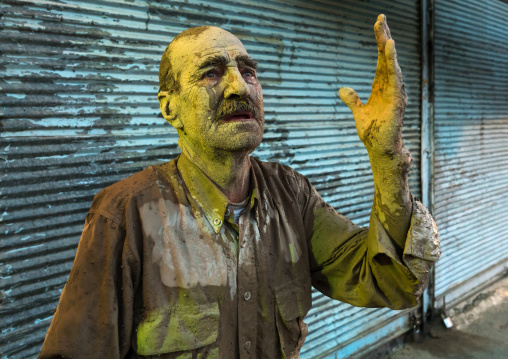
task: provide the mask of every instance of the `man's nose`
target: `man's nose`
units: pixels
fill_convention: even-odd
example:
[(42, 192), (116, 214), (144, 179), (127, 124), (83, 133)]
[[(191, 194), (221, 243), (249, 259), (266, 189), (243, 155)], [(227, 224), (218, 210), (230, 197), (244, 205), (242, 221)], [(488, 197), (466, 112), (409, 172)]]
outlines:
[(241, 99), (245, 98), (249, 95), (250, 91), (248, 86), (242, 75), (238, 69), (239, 68), (228, 68), (226, 75), (226, 87), (224, 93), (224, 97), (227, 99), (232, 99), (237, 98)]

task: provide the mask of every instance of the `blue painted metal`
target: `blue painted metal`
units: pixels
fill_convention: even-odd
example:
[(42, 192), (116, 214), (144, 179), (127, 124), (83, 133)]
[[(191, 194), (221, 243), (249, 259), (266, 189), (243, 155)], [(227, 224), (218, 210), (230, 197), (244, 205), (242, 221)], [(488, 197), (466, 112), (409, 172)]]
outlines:
[[(378, 13), (386, 13), (394, 36), (410, 102), (406, 112), (403, 134), (414, 160), (410, 176), (411, 190), (420, 197), (420, 148), (421, 80), (419, 6), (415, 1), (320, 1), (180, 0), (168, 2), (103, 0), (91, 1), (4, 0), (1, 5), (0, 69), (2, 73), (0, 99), (2, 106), (0, 203), (2, 242), (0, 261), (2, 304), (0, 311), (0, 350), (5, 358), (34, 357), (38, 353), (72, 263), (84, 220), (94, 194), (104, 187), (149, 165), (169, 160), (178, 154), (176, 133), (160, 116), (156, 98), (158, 66), (163, 49), (174, 36), (188, 27), (202, 25), (220, 26), (236, 34), (259, 63), (265, 101), (266, 119), (265, 139), (255, 154), (265, 160), (278, 161), (291, 166), (307, 176), (326, 200), (359, 225), (367, 225), (373, 196), (373, 186), (367, 153), (358, 138), (350, 111), (339, 99), (337, 91), (340, 86), (354, 87), (365, 101), (368, 97), (378, 55), (372, 27)], [(305, 358), (318, 357), (324, 352), (351, 353), (363, 351), (375, 341), (390, 338), (391, 332), (380, 327), (394, 319), (393, 311), (356, 308), (313, 293), (314, 306), (307, 319), (311, 330), (301, 355)], [(410, 326), (399, 317), (398, 322), (406, 331)]]
[(435, 0), (435, 214), (442, 242), (442, 256), (436, 267), (436, 305), (441, 306), (450, 300), (456, 301), (471, 290), (471, 283), (481, 284), (476, 278), (482, 273), (503, 270), (508, 254), (508, 213), (504, 199), (508, 190), (508, 100), (508, 43), (503, 40), (508, 32), (508, 3), (496, 0), (466, 1), (458, 2)]
[(364, 359), (369, 358), (369, 352), (384, 344), (388, 341), (396, 338), (406, 332), (409, 325), (409, 318), (406, 312), (392, 316), (388, 322), (380, 323), (375, 327), (371, 328), (369, 334), (363, 336), (357, 340), (351, 343), (349, 343), (340, 348), (335, 354), (335, 358), (341, 359), (339, 358), (357, 359), (362, 358)]
[(508, 272), (508, 258), (505, 259), (493, 264), (484, 270), (470, 277), (459, 285), (453, 287), (453, 290), (448, 291), (443, 295), (438, 296), (435, 302), (437, 308), (445, 308), (448, 310), (458, 304), (470, 298), (473, 298), (486, 288), (492, 285), (506, 276)]
[(431, 119), (433, 102), (430, 101), (431, 91), (429, 91), (429, 84), (433, 83), (431, 64), (431, 35), (432, 26), (430, 19), (431, 6), (427, 0), (421, 0), (422, 20), (422, 28), (421, 51), (422, 71), (421, 75), (422, 79), (421, 106), (421, 172), (422, 202), (427, 208), (431, 208), (432, 202), (432, 190), (433, 152), (433, 119)]
[[(434, 53), (434, 0), (421, 0), (422, 21), (421, 19), (422, 31), (421, 49), (422, 53), (422, 92), (421, 97), (422, 105), (421, 120), (422, 118), (421, 135), (421, 172), (422, 202), (433, 214), (434, 202), (434, 126)], [(432, 312), (434, 305), (435, 273), (434, 268), (432, 268), (428, 287), (424, 292), (422, 296), (422, 311), (420, 321), (424, 324), (428, 314)]]

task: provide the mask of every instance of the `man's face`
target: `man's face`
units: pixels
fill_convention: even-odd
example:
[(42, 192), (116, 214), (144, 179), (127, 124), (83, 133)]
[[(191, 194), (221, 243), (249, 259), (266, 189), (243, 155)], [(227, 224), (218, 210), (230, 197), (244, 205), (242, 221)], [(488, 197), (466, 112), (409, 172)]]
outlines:
[(198, 155), (204, 151), (252, 151), (259, 145), (262, 139), (264, 123), (263, 101), (261, 86), (256, 77), (256, 64), (250, 58), (241, 42), (233, 35), (221, 29), (211, 27), (197, 36), (190, 36), (177, 42), (171, 53), (171, 60), (174, 72), (180, 82), (180, 90), (170, 98), (171, 107), (183, 125), (180, 135), (180, 146), (192, 152), (191, 155)]

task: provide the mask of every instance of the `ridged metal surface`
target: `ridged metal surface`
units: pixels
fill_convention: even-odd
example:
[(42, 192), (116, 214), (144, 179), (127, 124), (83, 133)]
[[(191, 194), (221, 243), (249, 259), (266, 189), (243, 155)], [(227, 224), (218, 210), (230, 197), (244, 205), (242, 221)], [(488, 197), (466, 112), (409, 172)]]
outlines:
[[(419, 196), (420, 108), (419, 8), (415, 1), (341, 1), (258, 1), (237, 0), (152, 2), (148, 1), (5, 1), (1, 3), (1, 102), (3, 107), (1, 138), (1, 176), (2, 249), (0, 261), (2, 299), (0, 353), (7, 358), (29, 358), (37, 355), (72, 264), (84, 219), (94, 194), (104, 187), (152, 164), (166, 161), (178, 155), (176, 132), (160, 117), (156, 98), (158, 65), (165, 46), (178, 33), (191, 26), (212, 25), (223, 27), (237, 35), (260, 65), (260, 77), (263, 87), (267, 123), (264, 142), (254, 154), (263, 159), (288, 164), (307, 176), (329, 203), (360, 225), (367, 225), (373, 194), (373, 186), (367, 153), (357, 137), (352, 115), (336, 94), (340, 86), (354, 87), (365, 102), (370, 92), (377, 53), (372, 27), (379, 12), (387, 14), (397, 48), (410, 102), (405, 116), (404, 139), (414, 158), (410, 180), (413, 193)], [(301, 355), (307, 359), (331, 350), (394, 316), (389, 310), (365, 310), (330, 300), (314, 292), (314, 306), (306, 321), (310, 324), (309, 336)]]
[(435, 214), (442, 242), (442, 257), (436, 267), (436, 296), (443, 296), (484, 270), (508, 258), (508, 213), (505, 199), (508, 187), (508, 44), (505, 39), (508, 35), (508, 4), (497, 0), (467, 1), (453, 1), (435, 0), (435, 199)]

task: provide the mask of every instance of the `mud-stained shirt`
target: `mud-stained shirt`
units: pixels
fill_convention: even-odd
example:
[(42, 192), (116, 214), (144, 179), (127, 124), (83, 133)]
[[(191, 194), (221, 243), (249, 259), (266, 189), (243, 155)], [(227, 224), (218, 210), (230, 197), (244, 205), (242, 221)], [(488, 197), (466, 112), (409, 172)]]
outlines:
[(393, 241), (374, 214), (368, 228), (359, 228), (323, 201), (308, 179), (283, 164), (262, 162), (251, 157), (251, 196), (236, 225), (232, 219), (232, 210), (226, 198), (209, 179), (184, 156), (165, 164), (153, 166), (105, 189), (96, 195), (88, 215), (68, 282), (65, 287), (42, 349), (40, 358), (290, 358), (297, 357), (307, 334), (307, 327), (303, 320), (311, 306), (311, 286), (332, 298), (358, 306), (400, 309), (414, 306), (428, 282), (429, 270), (440, 254), (437, 230), (434, 221), (424, 206), (413, 197), (412, 221), (403, 247)]

